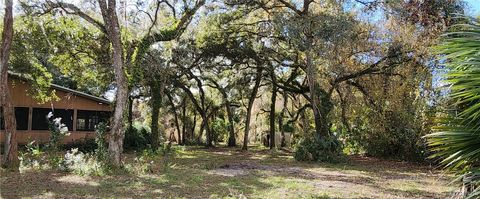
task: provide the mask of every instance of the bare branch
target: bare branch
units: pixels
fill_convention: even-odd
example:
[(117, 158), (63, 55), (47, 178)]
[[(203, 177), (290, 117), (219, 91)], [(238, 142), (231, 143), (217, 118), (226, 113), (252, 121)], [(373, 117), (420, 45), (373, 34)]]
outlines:
[(143, 56), (152, 44), (163, 41), (169, 41), (177, 38), (184, 32), (194, 15), (200, 7), (205, 4), (206, 0), (199, 0), (192, 9), (186, 10), (184, 14), (181, 18), (174, 26), (172, 29), (162, 30), (158, 32), (152, 33), (150, 32), (142, 38), (139, 44), (138, 56)]
[(300, 15), (303, 15), (303, 12), (295, 7), (294, 5), (290, 3), (285, 0), (277, 0), (281, 3), (286, 7), (287, 7), (293, 11)]
[(160, 8), (160, 3), (161, 5), (162, 1), (157, 1), (156, 7), (154, 15), (154, 18), (152, 19), (151, 15), (147, 12), (152, 24), (151, 25), (148, 30), (147, 35), (150, 35), (152, 28), (156, 25), (158, 17), (158, 13)]
[(46, 12), (49, 12), (55, 9), (60, 9), (67, 13), (68, 14), (72, 15), (76, 15), (80, 17), (98, 28), (104, 33), (106, 33), (106, 29), (105, 25), (101, 22), (95, 19), (84, 12), (79, 8), (73, 4), (69, 3), (61, 2), (46, 1), (46, 6), (48, 6)]

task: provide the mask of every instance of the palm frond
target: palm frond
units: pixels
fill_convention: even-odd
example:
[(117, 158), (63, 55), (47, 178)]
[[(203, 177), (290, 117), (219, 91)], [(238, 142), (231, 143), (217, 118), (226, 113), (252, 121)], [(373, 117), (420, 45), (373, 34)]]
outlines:
[(480, 195), (480, 171), (478, 168), (480, 165), (480, 24), (476, 21), (472, 20), (469, 24), (459, 24), (450, 28), (456, 30), (444, 34), (442, 42), (434, 49), (440, 58), (440, 62), (444, 64), (447, 70), (446, 78), (445, 82), (450, 85), (449, 97), (454, 110), (457, 110), (458, 114), (445, 118), (440, 118), (438, 126), (434, 128), (434, 133), (425, 136), (428, 144), (434, 153), (431, 157), (441, 159), (440, 163), (445, 169), (458, 173), (457, 181), (461, 181), (463, 186), (462, 196), (468, 198), (478, 198)]

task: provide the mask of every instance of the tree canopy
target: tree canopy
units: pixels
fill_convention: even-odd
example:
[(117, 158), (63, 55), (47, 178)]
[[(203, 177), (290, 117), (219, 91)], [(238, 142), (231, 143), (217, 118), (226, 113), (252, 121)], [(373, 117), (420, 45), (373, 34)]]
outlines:
[[(209, 147), (225, 144), (230, 147), (242, 146), (245, 151), (253, 144), (262, 144), (270, 148), (292, 148), (295, 159), (299, 161), (339, 161), (347, 154), (364, 154), (371, 156), (423, 162), (430, 154), (428, 144), (434, 148), (435, 157), (447, 157), (442, 163), (454, 168), (468, 165), (475, 169), (479, 159), (475, 156), (478, 147), (472, 147), (467, 159), (449, 146), (460, 147), (455, 140), (445, 141), (453, 137), (464, 140), (476, 135), (479, 123), (477, 82), (478, 49), (476, 45), (477, 21), (463, 17), (466, 3), (459, 0), (410, 0), (406, 1), (314, 0), (295, 1), (285, 0), (169, 0), (123, 1), (108, 0), (88, 1), (29, 0), (19, 2), (13, 25), (11, 55), (8, 61), (8, 71), (23, 75), (32, 80), (34, 90), (28, 91), (43, 103), (56, 98), (48, 88), (52, 83), (90, 94), (109, 98), (114, 103), (106, 140), (110, 163), (121, 167), (123, 149), (150, 148), (154, 150), (167, 146), (164, 142), (171, 141), (181, 145), (202, 145)], [(2, 98), (2, 107), (8, 107), (7, 98)], [(6, 21), (1, 25), (4, 29), (10, 26)], [(442, 88), (447, 84), (452, 85), (449, 89)], [(442, 36), (446, 30), (454, 31)], [(458, 131), (469, 134), (453, 134)], [(443, 132), (435, 133), (439, 127)]]

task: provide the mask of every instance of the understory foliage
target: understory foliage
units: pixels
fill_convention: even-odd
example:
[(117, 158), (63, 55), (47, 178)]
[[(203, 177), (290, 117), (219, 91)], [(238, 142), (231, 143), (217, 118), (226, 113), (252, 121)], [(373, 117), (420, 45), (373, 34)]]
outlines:
[(48, 126), (50, 133), (50, 139), (48, 144), (48, 148), (52, 151), (54, 152), (58, 151), (59, 147), (62, 143), (64, 137), (70, 135), (68, 129), (64, 123), (61, 122), (62, 118), (53, 118), (54, 114), (51, 112), (46, 116), (46, 120), (48, 121)]
[[(463, 13), (463, 3), (459, 0), (424, 1), (420, 0), (401, 1), (303, 0), (222, 0), (218, 1), (186, 0), (138, 1), (109, 10), (110, 14), (122, 13), (121, 17), (109, 23), (101, 13), (100, 1), (82, 3), (63, 0), (21, 2), (15, 24), (15, 35), (10, 63), (11, 71), (33, 81), (33, 91), (43, 103), (54, 98), (46, 96), (50, 83), (111, 99), (116, 119), (110, 119), (112, 132), (108, 133), (104, 123), (97, 126), (95, 140), (86, 140), (83, 146), (77, 150), (71, 148), (65, 157), (52, 153), (54, 165), (63, 164), (64, 169), (81, 173), (99, 173), (111, 156), (121, 168), (122, 152), (132, 152), (144, 158), (138, 159), (139, 164), (154, 164), (153, 156), (161, 154), (168, 161), (172, 145), (202, 145), (209, 147), (225, 144), (230, 147), (242, 146), (245, 151), (250, 145), (262, 142), (270, 148), (293, 148), (295, 160), (334, 162), (344, 159), (344, 153), (405, 160), (423, 161), (428, 154), (423, 136), (432, 132), (433, 119), (443, 107), (437, 100), (446, 94), (435, 89), (438, 68), (444, 63), (463, 62), (461, 67), (447, 67), (451, 80), (461, 79), (450, 84), (471, 86), (479, 72), (468, 67), (479, 63), (470, 59), (476, 48), (467, 53), (445, 50), (440, 53), (449, 55), (437, 62), (431, 49), (447, 26), (457, 21), (453, 13)], [(441, 126), (461, 126), (478, 123), (478, 97), (454, 86), (452, 99), (471, 98), (469, 102), (453, 102), (458, 110), (467, 112), (459, 115), (448, 115), (454, 119)], [(60, 121), (52, 121), (50, 146), (57, 152), (64, 133)], [(43, 151), (30, 145), (23, 159), (40, 157)], [(456, 44), (459, 40), (455, 36), (447, 49), (463, 46), (474, 48), (475, 42)], [(90, 116), (84, 122), (95, 126), (100, 120)], [(81, 171), (81, 166), (93, 165), (91, 169)], [(464, 35), (474, 37), (475, 30)], [(469, 117), (469, 122), (455, 122)], [(120, 32), (111, 38), (110, 31)], [(140, 170), (156, 170), (148, 166)]]
[(143, 150), (151, 147), (151, 135), (149, 127), (139, 124), (134, 124), (133, 126), (126, 129), (124, 143), (124, 149), (128, 151), (135, 150)]
[[(363, 120), (359, 119), (352, 124), (354, 124), (349, 131), (342, 132), (340, 137), (344, 138), (346, 147), (350, 150), (351, 153), (363, 153), (370, 156), (385, 158), (390, 158), (413, 161), (424, 161), (426, 156), (427, 156), (425, 139), (421, 138), (429, 131), (422, 128), (423, 123), (415, 122), (415, 114), (404, 112), (390, 112), (380, 115), (374, 112), (375, 113), (368, 113), (370, 118)], [(431, 128), (430, 123), (424, 128)], [(419, 121), (428, 121), (428, 119), (423, 120), (416, 120)]]
[(103, 162), (105, 165), (108, 161), (108, 148), (106, 135), (107, 133), (107, 125), (104, 123), (100, 123), (96, 126), (95, 131), (96, 135), (95, 140), (97, 147), (94, 154), (96, 158), (99, 162)]
[(19, 156), (20, 164), (20, 171), (31, 169), (40, 170), (45, 169), (49, 166), (49, 162), (45, 153), (40, 147), (40, 146), (33, 141), (31, 141), (25, 146), (26, 150), (25, 152), (20, 152)]
[(294, 158), (298, 161), (311, 161), (328, 162), (333, 163), (341, 161), (344, 159), (344, 156), (341, 143), (336, 136), (331, 136), (327, 138), (321, 138), (317, 135), (309, 135), (311, 136), (306, 136), (300, 139), (294, 147)]
[(445, 63), (446, 71), (445, 81), (449, 86), (448, 94), (449, 98), (449, 108), (443, 115), (439, 117), (438, 126), (434, 127), (435, 132), (426, 136), (430, 147), (433, 153), (432, 158), (439, 159), (441, 164), (448, 170), (454, 172), (458, 177), (456, 181), (463, 186), (458, 195), (459, 198), (476, 198), (480, 197), (480, 138), (480, 67), (480, 25), (478, 20), (471, 19), (467, 19), (468, 23), (453, 25), (448, 33), (446, 33), (441, 44), (436, 49), (440, 58)]
[(226, 141), (228, 138), (228, 127), (229, 123), (223, 118), (216, 118), (214, 122), (212, 124), (212, 135), (213, 141), (214, 143), (218, 143)]
[(76, 148), (71, 148), (64, 154), (54, 146), (59, 146), (64, 131), (59, 129), (64, 126), (59, 119), (55, 121), (51, 121), (51, 129), (52, 127), (50, 142), (44, 148), (32, 141), (26, 145), (26, 151), (20, 154), (21, 165), (20, 170), (46, 170), (51, 169), (72, 172), (79, 175), (103, 175), (111, 172), (110, 166), (108, 162), (108, 146), (106, 140), (106, 126), (103, 122), (97, 125), (95, 130), (96, 136), (94, 145), (95, 149), (89, 152), (83, 152)]

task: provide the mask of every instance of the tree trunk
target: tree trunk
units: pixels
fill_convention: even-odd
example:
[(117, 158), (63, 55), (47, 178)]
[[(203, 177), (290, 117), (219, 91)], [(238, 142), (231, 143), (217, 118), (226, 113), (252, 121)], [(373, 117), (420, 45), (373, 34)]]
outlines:
[(283, 121), (286, 112), (288, 101), (287, 91), (283, 91), (283, 106), (279, 119), (279, 129), (281, 133), (281, 147), (286, 147), (285, 132)]
[(205, 104), (205, 94), (201, 86), (202, 85), (197, 86), (199, 87), (201, 103), (201, 107), (199, 110), (200, 114), (202, 118), (203, 126), (205, 130), (206, 140), (205, 146), (208, 147), (214, 146), (212, 145), (211, 132), (209, 126), (208, 115), (207, 111), (208, 111)]
[[(272, 91), (270, 109), (270, 130), (270, 134), (269, 139), (270, 137), (269, 145), (270, 149), (274, 149), (275, 147), (275, 105), (277, 92), (277, 88), (276, 88), (275, 84), (276, 83), (272, 83)], [(275, 77), (273, 71), (271, 75), (273, 82), (275, 81)]]
[(155, 151), (160, 145), (160, 135), (158, 123), (159, 119), (159, 113), (161, 106), (162, 100), (163, 86), (160, 82), (154, 81), (150, 83), (151, 93), (151, 114), (152, 112), (151, 121), (151, 130), (152, 139), (151, 141), (152, 147)]
[(186, 110), (186, 100), (184, 99), (182, 99), (182, 119), (181, 117), (182, 121), (182, 138), (181, 143), (184, 144), (185, 144), (186, 136), (186, 123), (187, 119)]
[(123, 151), (123, 142), (125, 134), (124, 127), (124, 115), (127, 104), (128, 96), (128, 90), (126, 78), (124, 71), (123, 49), (120, 32), (120, 29), (116, 12), (116, 0), (108, 0), (108, 5), (106, 0), (98, 0), (102, 14), (103, 19), (105, 23), (107, 35), (112, 46), (113, 51), (112, 56), (112, 61), (114, 70), (115, 82), (117, 87), (115, 107), (112, 122), (112, 126), (108, 140), (109, 146), (108, 151), (109, 151), (111, 163), (116, 166), (120, 166), (122, 164), (121, 159), (121, 155)]
[(205, 145), (206, 147), (210, 147), (214, 145), (212, 145), (211, 132), (209, 126), (208, 117), (206, 113), (202, 112), (201, 111), (200, 115), (202, 119), (202, 122), (200, 128), (199, 134), (197, 138), (197, 142), (200, 143), (201, 143), (201, 139), (203, 135), (204, 130), (205, 132), (206, 140)]
[(303, 130), (304, 135), (303, 136), (309, 135), (308, 134), (310, 131), (310, 122), (305, 113), (305, 111), (302, 111), (301, 114), (303, 128), (304, 132)]
[[(200, 125), (199, 133), (197, 137), (197, 143), (201, 143), (201, 139), (203, 135), (203, 133), (205, 129), (205, 121), (203, 118), (202, 121)], [(202, 116), (201, 116), (202, 118), (204, 117)]]
[(204, 122), (205, 127), (203, 128), (205, 128), (206, 136), (206, 147), (211, 147), (213, 146), (212, 141), (211, 135), (211, 131), (209, 127), (208, 117), (205, 112), (205, 116), (202, 115), (202, 120), (205, 120), (205, 124)]
[(322, 115), (320, 108), (320, 93), (317, 87), (318, 86), (316, 82), (317, 79), (316, 70), (312, 60), (310, 51), (312, 40), (311, 36), (307, 36), (307, 42), (308, 47), (305, 53), (306, 69), (306, 73), (307, 81), (309, 88), (310, 95), (310, 99), (314, 116), (315, 128), (315, 132), (322, 137), (328, 136), (328, 127), (326, 123), (326, 115)]
[(205, 94), (202, 88), (201, 81), (198, 79), (196, 79), (200, 94), (201, 104), (199, 104), (192, 92), (185, 86), (184, 85), (177, 82), (176, 83), (187, 95), (197, 111), (199, 112), (201, 117), (202, 117), (202, 123), (200, 131), (200, 134), (198, 138), (200, 142), (203, 131), (202, 127), (203, 128), (204, 128), (206, 132), (206, 144), (207, 148), (212, 146), (212, 142), (211, 135), (208, 122), (207, 109), (205, 105)]
[(248, 137), (250, 128), (251, 112), (253, 105), (254, 101), (255, 101), (258, 90), (261, 82), (262, 74), (262, 69), (260, 66), (257, 70), (257, 76), (256, 78), (254, 87), (249, 98), (249, 100), (247, 110), (247, 114), (245, 123), (244, 140), (242, 149), (244, 150), (248, 150)]
[(0, 104), (2, 108), (4, 117), (5, 131), (5, 138), (3, 158), (2, 162), (2, 166), (17, 171), (18, 169), (18, 153), (16, 135), (16, 125), (15, 114), (13, 105), (8, 84), (8, 64), (10, 53), (11, 46), (13, 35), (13, 12), (12, 8), (13, 3), (12, 0), (5, 0), (5, 9), (3, 25), (2, 39), (0, 55), (0, 100)]
[(174, 120), (176, 128), (177, 134), (177, 144), (181, 145), (182, 144), (181, 133), (179, 121), (177, 111), (177, 109), (173, 101), (173, 99), (171, 95), (167, 92), (166, 93), (166, 94), (169, 100), (172, 107), (172, 109), (174, 116)]
[(194, 115), (193, 122), (192, 122), (190, 138), (192, 141), (194, 140), (195, 132), (197, 121), (197, 115), (195, 111), (193, 113)]
[(230, 101), (227, 99), (225, 104), (226, 112), (227, 110), (228, 127), (229, 133), (228, 146), (231, 147), (235, 147), (236, 145), (236, 137), (235, 135), (233, 113), (231, 107)]
[(132, 129), (133, 127), (133, 103), (134, 99), (131, 97), (129, 97), (128, 100), (128, 109), (129, 107), (128, 112), (128, 129)]
[(341, 107), (341, 117), (344, 128), (349, 132), (351, 132), (351, 129), (347, 119), (346, 113), (347, 109), (347, 105), (343, 95), (342, 94), (338, 88), (334, 89), (336, 90), (339, 96)]
[(227, 92), (226, 92), (225, 88), (221, 87), (216, 81), (211, 80), (212, 83), (215, 84), (216, 87), (222, 95), (225, 106), (226, 112), (227, 112), (228, 126), (229, 133), (228, 144), (227, 146), (231, 147), (235, 147), (236, 145), (236, 138), (235, 134), (234, 127), (233, 113), (231, 108), (231, 104), (228, 98)]
[(182, 136), (181, 138), (182, 134), (181, 136), (180, 126), (177, 113), (175, 111), (174, 113), (174, 120), (176, 128), (177, 134), (177, 143), (178, 145), (182, 145), (183, 144), (182, 141)]

